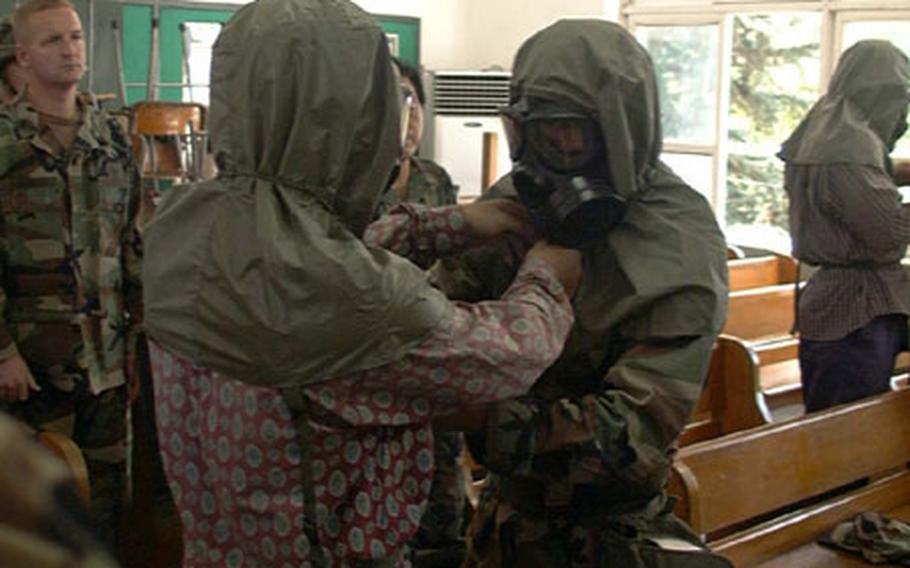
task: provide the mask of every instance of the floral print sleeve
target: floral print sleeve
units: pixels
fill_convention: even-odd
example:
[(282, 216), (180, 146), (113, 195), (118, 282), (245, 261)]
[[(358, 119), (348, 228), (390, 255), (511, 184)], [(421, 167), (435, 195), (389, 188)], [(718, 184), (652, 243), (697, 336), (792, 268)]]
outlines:
[(403, 359), (391, 364), (327, 382), (309, 391), (310, 396), (325, 410), (352, 425), (379, 425), (398, 426), (428, 420), (432, 414), (454, 413), (465, 406), (485, 403), (523, 394), (543, 371), (558, 357), (573, 322), (573, 315), (567, 295), (547, 264), (541, 261), (530, 261), (523, 266), (512, 285), (500, 300), (472, 304), (455, 302), (453, 316)]
[(423, 268), (427, 268), (441, 256), (458, 252), (465, 247), (467, 240), (465, 233), (465, 218), (459, 206), (434, 207), (412, 204), (399, 204), (369, 226), (364, 235), (364, 242), (372, 246), (383, 248), (406, 258)]

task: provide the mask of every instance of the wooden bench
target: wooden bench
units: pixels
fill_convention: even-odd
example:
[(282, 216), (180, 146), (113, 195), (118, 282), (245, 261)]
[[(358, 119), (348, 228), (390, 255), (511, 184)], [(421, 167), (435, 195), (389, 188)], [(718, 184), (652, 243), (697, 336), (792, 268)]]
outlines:
[(696, 530), (715, 551), (727, 557), (738, 567), (763, 566), (859, 566), (852, 557), (815, 544), (815, 540), (830, 530), (835, 524), (864, 511), (876, 511), (910, 521), (910, 389), (902, 389), (870, 399), (685, 447), (677, 454), (668, 491), (679, 498), (676, 512)]
[(712, 353), (707, 379), (698, 404), (689, 422), (680, 437), (680, 445), (687, 445), (766, 424), (772, 420), (759, 389), (759, 363), (755, 352), (736, 337), (720, 335)]
[[(730, 287), (729, 314), (724, 330), (714, 349), (705, 386), (698, 405), (680, 439), (682, 446), (770, 422), (770, 414), (763, 394), (767, 389), (763, 375), (768, 374), (774, 379), (788, 383), (794, 380), (798, 383), (797, 340), (790, 334), (793, 318), (794, 283), (797, 275), (796, 264), (792, 258), (780, 255), (770, 255), (753, 258), (740, 258), (728, 261)], [(779, 366), (792, 367), (793, 362), (797, 364), (796, 373), (781, 378), (774, 374)]]
[(798, 339), (791, 334), (794, 320), (794, 308), (795, 288), (793, 283), (780, 284), (739, 290), (730, 293), (728, 317), (723, 333), (740, 339), (755, 352), (759, 368), (758, 375), (759, 390), (763, 393), (768, 408), (773, 411), (791, 412), (785, 409), (798, 407), (801, 403), (799, 366), (798, 361)]
[(728, 260), (735, 259), (740, 259), (745, 257), (744, 251), (740, 247), (731, 244), (727, 244), (726, 255)]
[[(795, 313), (795, 284), (797, 273), (795, 261), (790, 257), (776, 255), (728, 261), (731, 288), (728, 317), (723, 333), (743, 340), (755, 353), (759, 367), (758, 384), (767, 408), (777, 417), (789, 417), (802, 413), (802, 400), (798, 351), (798, 338), (791, 334)], [(901, 353), (895, 366), (895, 384), (906, 384), (910, 368), (910, 354)]]
[(733, 291), (729, 293), (728, 318), (722, 332), (754, 343), (777, 340), (790, 337), (794, 319), (794, 309), (795, 288), (792, 283), (788, 283)]
[(792, 257), (780, 255), (769, 255), (760, 257), (732, 259), (728, 261), (729, 289), (735, 291), (795, 282), (797, 277), (797, 263)]

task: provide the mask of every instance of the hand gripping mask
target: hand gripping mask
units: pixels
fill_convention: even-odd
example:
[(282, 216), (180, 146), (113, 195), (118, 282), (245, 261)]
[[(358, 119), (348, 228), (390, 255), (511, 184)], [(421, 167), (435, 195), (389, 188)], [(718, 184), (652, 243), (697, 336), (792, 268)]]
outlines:
[(612, 186), (607, 163), (607, 150), (598, 123), (584, 113), (558, 103), (523, 100), (501, 111), (514, 165), (512, 178), (520, 199), (528, 208), (536, 231), (553, 243), (578, 249), (591, 242), (602, 240), (621, 219), (627, 204)]

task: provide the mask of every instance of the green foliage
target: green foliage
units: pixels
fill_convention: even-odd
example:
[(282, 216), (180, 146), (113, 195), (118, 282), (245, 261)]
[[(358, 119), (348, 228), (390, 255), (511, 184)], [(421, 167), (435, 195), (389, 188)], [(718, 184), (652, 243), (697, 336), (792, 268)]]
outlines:
[(783, 172), (783, 164), (775, 157), (736, 155), (730, 155), (728, 162), (728, 172), (727, 187), (728, 193), (726, 206), (728, 222), (732, 224), (742, 224), (747, 225), (756, 224), (777, 226), (786, 229), (788, 201), (782, 186)]
[[(665, 139), (695, 141), (712, 139), (714, 127), (714, 104), (704, 104), (705, 97), (712, 97), (716, 90), (716, 60), (713, 60), (716, 26), (702, 27), (668, 27), (652, 28), (642, 39), (653, 59), (660, 63), (656, 67), (659, 96), (661, 103), (661, 117)], [(702, 65), (692, 65), (693, 61), (706, 62)]]
[(820, 22), (814, 17), (803, 14), (776, 14), (772, 15), (743, 15), (734, 17), (734, 26), (728, 138), (730, 145), (727, 182), (727, 223), (731, 225), (748, 224), (768, 224), (787, 229), (787, 201), (783, 186), (783, 167), (774, 155), (782, 142), (795, 128), (817, 98)]
[[(764, 14), (734, 17), (734, 36), (733, 45), (730, 108), (731, 116), (741, 118), (729, 132), (730, 139), (739, 142), (756, 142), (769, 138), (780, 140), (787, 136), (810, 108), (815, 98), (817, 77), (808, 77), (803, 62), (807, 59), (817, 59), (819, 55), (819, 42), (778, 46), (775, 41), (781, 32), (779, 19)], [(792, 16), (784, 31), (794, 31), (801, 23), (798, 17)]]

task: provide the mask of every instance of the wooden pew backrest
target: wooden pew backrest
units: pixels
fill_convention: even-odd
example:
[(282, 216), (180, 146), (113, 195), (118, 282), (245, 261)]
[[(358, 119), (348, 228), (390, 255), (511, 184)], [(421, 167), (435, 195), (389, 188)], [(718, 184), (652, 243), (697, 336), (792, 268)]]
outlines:
[(709, 537), (786, 507), (864, 479), (906, 470), (910, 455), (910, 389), (903, 389), (855, 403), (682, 448), (676, 457), (670, 492), (681, 497), (680, 512), (696, 531)]
[(780, 255), (771, 255), (759, 257), (734, 259), (728, 262), (729, 280), (729, 287), (731, 291), (735, 291), (795, 282), (797, 275), (797, 266), (795, 261), (792, 257)]
[(727, 244), (726, 254), (728, 260), (736, 259), (740, 259), (745, 257), (744, 251), (740, 247), (731, 244)]
[(770, 416), (758, 389), (759, 371), (758, 360), (754, 352), (738, 338), (720, 335), (712, 352), (708, 375), (698, 404), (686, 428), (680, 437), (680, 445), (686, 445), (770, 423)]
[(729, 305), (728, 318), (722, 333), (750, 341), (784, 337), (790, 335), (794, 317), (794, 300), (795, 292), (793, 283), (730, 292)]

